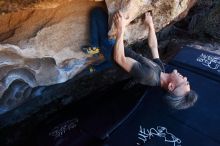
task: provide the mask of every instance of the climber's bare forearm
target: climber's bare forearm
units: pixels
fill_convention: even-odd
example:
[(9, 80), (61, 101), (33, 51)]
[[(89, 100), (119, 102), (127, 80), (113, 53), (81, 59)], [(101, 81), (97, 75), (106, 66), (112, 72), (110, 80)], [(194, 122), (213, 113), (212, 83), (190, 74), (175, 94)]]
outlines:
[(156, 35), (153, 21), (152, 17), (150, 12), (146, 12), (145, 15), (145, 21), (144, 21), (146, 26), (146, 30), (147, 28), (149, 33), (148, 36), (148, 44), (151, 50), (152, 55), (154, 59), (157, 58), (159, 58), (158, 48), (158, 44)]
[(117, 35), (116, 42), (114, 49), (114, 59), (118, 65), (119, 64), (125, 71), (130, 72), (131, 69), (133, 65), (133, 64), (137, 61), (129, 57), (126, 57), (124, 51), (124, 46), (123, 37), (124, 33), (121, 33)]
[(117, 30), (116, 39), (116, 43), (114, 49), (114, 60), (124, 69), (126, 70), (124, 71), (130, 72), (131, 69), (133, 65), (136, 61), (133, 59), (129, 57), (126, 57), (124, 51), (124, 43), (123, 41), (124, 37), (123, 39), (125, 28), (125, 26), (126, 22), (122, 13), (118, 12), (113, 16), (114, 24), (115, 22)]
[(158, 44), (156, 35), (154, 25), (152, 24), (150, 25), (149, 26), (149, 31), (148, 40), (148, 44), (151, 50), (152, 55), (154, 59), (157, 58), (159, 58), (158, 48)]

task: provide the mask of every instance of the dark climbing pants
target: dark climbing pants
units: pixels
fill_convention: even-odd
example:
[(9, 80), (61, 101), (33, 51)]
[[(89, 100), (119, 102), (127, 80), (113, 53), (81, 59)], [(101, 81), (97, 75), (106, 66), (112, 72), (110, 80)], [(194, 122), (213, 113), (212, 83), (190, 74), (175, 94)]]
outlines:
[(95, 65), (94, 67), (96, 71), (101, 71), (110, 67), (114, 64), (113, 57), (113, 51), (115, 43), (115, 40), (113, 39), (108, 39), (108, 14), (101, 8), (95, 8), (91, 11), (90, 16), (90, 44), (94, 47), (99, 47), (101, 51), (102, 54), (104, 55), (105, 61), (98, 65)]

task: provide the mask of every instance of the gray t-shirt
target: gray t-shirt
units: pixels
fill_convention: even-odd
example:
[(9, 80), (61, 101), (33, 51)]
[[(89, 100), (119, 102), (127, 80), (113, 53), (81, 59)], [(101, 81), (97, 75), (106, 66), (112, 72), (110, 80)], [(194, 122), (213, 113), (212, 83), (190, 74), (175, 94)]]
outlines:
[(130, 48), (126, 48), (125, 51), (125, 56), (135, 59), (137, 61), (132, 67), (131, 71), (129, 72), (134, 79), (138, 82), (144, 85), (155, 86), (160, 86), (160, 78), (161, 70), (160, 66), (155, 63), (149, 59), (138, 54), (131, 49)]

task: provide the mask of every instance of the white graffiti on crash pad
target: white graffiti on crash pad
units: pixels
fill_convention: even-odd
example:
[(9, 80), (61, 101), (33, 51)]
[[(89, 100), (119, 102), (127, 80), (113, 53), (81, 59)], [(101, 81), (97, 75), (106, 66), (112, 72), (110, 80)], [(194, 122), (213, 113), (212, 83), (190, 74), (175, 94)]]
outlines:
[(156, 136), (163, 138), (164, 138), (164, 141), (168, 143), (173, 143), (173, 146), (181, 146), (180, 143), (181, 145), (181, 140), (171, 133), (168, 132), (167, 128), (161, 126), (157, 126), (156, 130), (155, 128), (146, 129), (144, 128), (140, 125), (140, 128), (138, 134), (138, 138), (139, 142), (135, 143), (138, 145), (142, 145), (144, 144), (153, 137)]
[(220, 57), (210, 55), (204, 54), (203, 53), (197, 58), (197, 62), (201, 62), (202, 64), (203, 65), (211, 69), (216, 70), (219, 72), (220, 72)]
[(66, 133), (66, 132), (70, 131), (70, 130), (75, 128), (76, 127), (78, 123), (78, 119), (74, 119), (70, 120), (67, 120), (69, 121), (64, 122), (53, 128), (49, 134), (49, 136), (52, 136), (56, 138), (60, 137)]

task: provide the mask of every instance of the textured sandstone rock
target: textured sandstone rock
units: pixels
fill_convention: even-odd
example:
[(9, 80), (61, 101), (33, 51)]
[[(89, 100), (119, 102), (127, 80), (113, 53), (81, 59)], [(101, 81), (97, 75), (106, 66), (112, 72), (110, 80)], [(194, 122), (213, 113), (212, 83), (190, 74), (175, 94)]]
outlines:
[[(29, 95), (32, 87), (51, 85), (64, 82), (72, 78), (87, 66), (97, 61), (103, 61), (102, 57), (94, 59), (91, 58), (82, 53), (79, 48), (83, 45), (88, 44), (88, 16), (90, 9), (94, 6), (104, 6), (104, 2), (97, 3), (86, 0), (42, 0), (22, 1), (17, 0), (13, 1), (1, 1), (1, 12), (5, 12), (0, 17), (0, 88), (0, 113), (4, 106), (12, 108), (22, 103)], [(153, 17), (157, 32), (176, 18), (185, 10), (187, 10), (188, 0), (172, 0), (168, 1), (162, 0), (106, 0), (106, 2), (110, 16), (110, 18), (115, 11), (120, 9), (128, 20), (133, 23), (128, 25), (125, 36), (125, 40), (130, 44), (136, 41), (147, 37), (147, 31), (143, 31), (143, 26), (141, 18), (135, 19), (135, 18), (140, 16), (145, 12), (149, 10), (153, 10)], [(111, 32), (115, 31), (114, 26), (112, 26)], [(6, 6), (12, 6), (10, 8)]]
[[(168, 0), (170, 1), (164, 0), (105, 0), (108, 8), (109, 13), (111, 18), (114, 13), (119, 10), (120, 10), (128, 21), (128, 23), (129, 23), (134, 20), (134, 19), (136, 20), (132, 23), (128, 25), (125, 34), (125, 39), (129, 45), (130, 44), (131, 44), (138, 40), (144, 39), (147, 38), (147, 34), (148, 34), (147, 30), (144, 30), (143, 22), (141, 18), (136, 19), (134, 18), (136, 18), (148, 11), (152, 11), (153, 20), (155, 25), (156, 31), (160, 30), (167, 25), (177, 18), (181, 19), (178, 16), (182, 13), (187, 10), (189, 4), (190, 4), (191, 0)], [(109, 36), (112, 37), (114, 36), (116, 31), (117, 31), (115, 27), (112, 23), (110, 18), (110, 24), (112, 24), (111, 29), (109, 32)]]
[(13, 12), (23, 9), (40, 9), (55, 8), (59, 6), (61, 4), (72, 0), (1, 0), (0, 3), (0, 13), (6, 13)]
[[(71, 57), (72, 58), (68, 57), (61, 61), (60, 64), (57, 64), (55, 59), (51, 57), (31, 57), (27, 55), (22, 49), (16, 46), (12, 45), (0, 45), (0, 87), (0, 108), (5, 108), (10, 109), (17, 106), (27, 99), (31, 92), (31, 88), (39, 86), (44, 86), (51, 85), (64, 82), (70, 79), (85, 68), (87, 65), (97, 61), (97, 58), (83, 58), (79, 59)], [(62, 55), (58, 54), (53, 55), (62, 58)]]
[(28, 7), (27, 9), (5, 14), (0, 17), (0, 42), (0, 113), (6, 109), (10, 109), (17, 106), (26, 100), (25, 98), (29, 95), (32, 87), (41, 86), (46, 86), (64, 82), (72, 78), (89, 65), (95, 62), (103, 60), (102, 56), (96, 58), (83, 54), (80, 50), (80, 46), (88, 44), (88, 15), (91, 8), (98, 5), (104, 6), (103, 3), (88, 2), (87, 0), (76, 0), (65, 3), (61, 2), (60, 6), (55, 8), (33, 9)]

